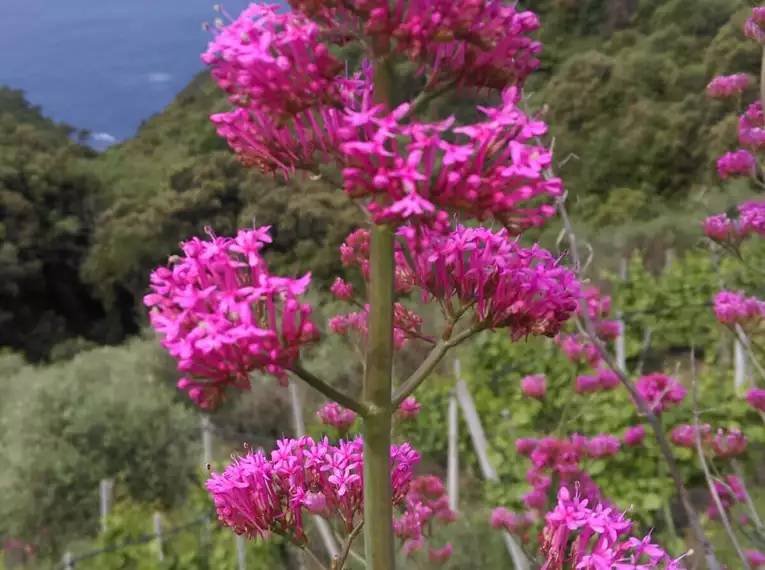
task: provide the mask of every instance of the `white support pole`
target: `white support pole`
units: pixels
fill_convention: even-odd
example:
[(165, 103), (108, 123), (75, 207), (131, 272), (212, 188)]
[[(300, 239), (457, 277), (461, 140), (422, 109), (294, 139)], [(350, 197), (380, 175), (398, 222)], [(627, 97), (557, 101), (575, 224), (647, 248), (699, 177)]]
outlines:
[(743, 396), (746, 390), (748, 375), (748, 365), (745, 345), (742, 341), (742, 339), (746, 342), (747, 339), (744, 332), (738, 324), (736, 326), (736, 336), (734, 340), (734, 384), (736, 395)]
[[(498, 484), (499, 478), (488, 456), (488, 444), (473, 400), (468, 390), (466, 383), (461, 379), (459, 359), (455, 363), (455, 375), (457, 379), (456, 394), (470, 433), (474, 448), (478, 456), (480, 468), (485, 479)], [(504, 536), (506, 545), (516, 570), (529, 570), (529, 562), (519, 545), (511, 535), (505, 532)]]
[[(298, 437), (302, 437), (306, 431), (299, 386), (295, 381), (290, 381), (289, 386), (295, 431)], [(333, 536), (332, 531), (327, 520), (319, 516), (316, 515), (313, 517), (324, 544), (327, 551), (333, 558), (340, 552)]]
[(63, 566), (64, 570), (74, 570), (74, 564), (73, 555), (71, 551), (66, 551), (63, 557)]
[(100, 480), (100, 514), (101, 532), (106, 532), (108, 525), (108, 519), (111, 509), (111, 496), (113, 484), (111, 480), (105, 479)]
[(459, 462), (458, 433), (459, 411), (456, 393), (452, 392), (449, 397), (448, 410), (448, 455), (447, 478), (447, 490), (449, 502), (449, 506), (452, 511), (457, 512), (459, 501)]
[(206, 414), (201, 417), (202, 447), (203, 445), (202, 464), (204, 469), (207, 469), (213, 461), (213, 442), (212, 438), (213, 434), (211, 423), (209, 418)]
[(246, 543), (244, 535), (235, 535), (236, 548), (237, 554), (237, 570), (246, 570)]
[(164, 562), (163, 540), (162, 529), (162, 518), (160, 512), (155, 512), (153, 515), (153, 520), (154, 532), (156, 539), (158, 560), (160, 563)]

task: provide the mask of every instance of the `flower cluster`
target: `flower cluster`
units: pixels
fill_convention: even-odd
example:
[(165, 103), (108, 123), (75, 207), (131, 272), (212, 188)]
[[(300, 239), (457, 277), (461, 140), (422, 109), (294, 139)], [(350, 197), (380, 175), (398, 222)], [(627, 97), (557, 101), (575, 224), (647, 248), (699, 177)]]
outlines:
[(540, 374), (527, 376), (521, 379), (520, 386), (522, 394), (525, 396), (536, 399), (542, 399), (545, 395), (547, 391), (545, 375)]
[(662, 373), (653, 373), (642, 377), (635, 383), (635, 388), (641, 397), (655, 414), (660, 414), (664, 411), (682, 402), (685, 398), (687, 394), (687, 389), (678, 381)]
[(590, 438), (576, 434), (562, 439), (547, 437), (539, 439), (516, 439), (516, 450), (518, 454), (529, 457), (531, 464), (527, 473), (527, 480), (533, 489), (522, 497), (523, 503), (530, 511), (522, 515), (509, 516), (505, 510), (495, 511), (492, 524), (496, 527), (501, 527), (510, 532), (519, 534), (523, 538), (525, 531), (532, 522), (538, 520), (548, 505), (548, 498), (551, 488), (553, 477), (562, 485), (572, 489), (577, 488), (579, 492), (591, 499), (599, 502), (604, 500), (599, 487), (580, 466), (584, 459), (597, 459), (615, 455), (622, 445), (619, 439), (610, 435), (600, 435)]
[(320, 333), (311, 319), (312, 308), (298, 299), (310, 285), (310, 273), (297, 279), (272, 276), (261, 254), (262, 247), (271, 242), (268, 226), (239, 231), (235, 238), (217, 237), (208, 229), (209, 240), (193, 239), (180, 245), (185, 256), (170, 257), (170, 266), (156, 269), (151, 275), (151, 293), (145, 296), (144, 302), (150, 309), (151, 324), (162, 338), (162, 344), (178, 362), (178, 369), (187, 375), (178, 384), (201, 407), (213, 407), (219, 402), (228, 386), (244, 389), (250, 389), (250, 374), (254, 372), (268, 373), (286, 383), (286, 371), (297, 361), (302, 347), (317, 340)]
[(722, 242), (729, 241), (736, 245), (752, 235), (765, 236), (765, 202), (753, 201), (748, 201), (738, 206), (738, 217), (734, 219), (729, 218), (727, 214), (717, 214), (706, 219), (704, 223), (704, 232), (711, 239)]
[(398, 411), (399, 416), (404, 419), (411, 419), (415, 418), (420, 414), (421, 406), (413, 396), (409, 396), (403, 400), (399, 406)]
[(750, 325), (757, 324), (765, 317), (765, 303), (754, 297), (746, 297), (743, 291), (736, 292), (722, 291), (715, 295), (713, 302), (715, 315), (718, 321), (722, 324), (731, 327), (738, 325), (746, 328)]
[(337, 1), (289, 0), (294, 9), (333, 30), (335, 38), (338, 42), (362, 28), (365, 34), (386, 44), (395, 37), (394, 50), (409, 57), (422, 68), (431, 67), (432, 81), (451, 79), (459, 85), (494, 88), (500, 88), (510, 83), (519, 83), (540, 64), (537, 57), (542, 45), (528, 35), (539, 27), (539, 21), (533, 13), (488, 0), (423, 0), (374, 4), (364, 0)]
[(414, 244), (410, 233), (410, 245), (413, 252), (413, 275), (425, 301), (434, 299), (463, 308), (472, 306), (477, 325), (486, 328), (509, 328), (512, 339), (517, 340), (530, 335), (554, 336), (578, 308), (579, 285), (574, 272), (562, 265), (550, 252), (539, 247), (523, 248), (503, 229), (494, 232), (486, 228), (472, 228), (459, 226), (448, 235), (425, 230), (419, 235), (422, 241)]
[(575, 381), (575, 391), (580, 394), (609, 391), (615, 389), (620, 383), (619, 375), (602, 362), (599, 344), (617, 338), (621, 332), (621, 324), (617, 321), (609, 320), (611, 309), (611, 300), (609, 296), (603, 295), (597, 287), (589, 286), (584, 291), (584, 299), (578, 310), (578, 315), (586, 315), (594, 327), (597, 337), (594, 343), (590, 340), (588, 336), (581, 333), (561, 333), (556, 338), (556, 342), (571, 362), (588, 364), (593, 370), (591, 374), (579, 374)]
[(357, 414), (353, 411), (345, 408), (334, 402), (330, 402), (317, 411), (317, 415), (321, 423), (335, 428), (342, 433), (346, 433), (356, 420)]
[(747, 392), (746, 397), (747, 401), (753, 408), (759, 412), (765, 412), (765, 389), (757, 388), (753, 388)]
[[(302, 545), (307, 541), (303, 526), (304, 510), (327, 518), (338, 517), (348, 533), (354, 528), (355, 519), (363, 514), (363, 442), (360, 437), (349, 441), (340, 441), (336, 447), (325, 438), (317, 442), (306, 436), (297, 440), (291, 439), (280, 440), (269, 458), (261, 451), (250, 451), (245, 455), (235, 459), (221, 474), (213, 473), (205, 485), (213, 498), (220, 521), (238, 534), (254, 538), (264, 538), (273, 533), (284, 536), (295, 544)], [(394, 505), (402, 504), (406, 499), (413, 477), (413, 469), (419, 461), (419, 454), (405, 443), (391, 448), (391, 481)]]
[[(419, 287), (423, 301), (438, 300), (443, 307), (454, 307), (455, 311), (473, 310), (475, 325), (480, 328), (508, 328), (514, 341), (530, 335), (553, 336), (578, 308), (579, 286), (573, 271), (561, 265), (551, 253), (537, 246), (522, 248), (504, 228), (494, 232), (485, 228), (469, 228), (460, 225), (447, 234), (421, 228), (416, 232), (410, 227), (402, 228), (400, 235), (405, 244), (398, 242), (395, 254), (395, 287), (398, 292), (407, 293)], [(358, 230), (350, 234), (341, 248), (341, 258), (346, 268), (358, 267), (364, 278), (368, 280), (369, 233), (365, 230)], [(403, 346), (408, 339), (424, 338), (421, 329), (422, 319), (398, 303), (394, 307), (394, 336), (397, 346)], [(334, 331), (344, 334), (351, 328), (366, 331), (366, 312), (355, 312), (333, 318), (329, 323)], [(353, 294), (352, 287), (339, 279), (331, 288), (336, 297), (347, 301)]]
[(747, 75), (742, 73), (738, 73), (732, 75), (715, 77), (707, 86), (706, 91), (710, 97), (721, 98), (730, 97), (734, 95), (740, 95), (749, 85), (749, 80)]
[[(562, 195), (561, 180), (544, 176), (543, 170), (553, 161), (550, 151), (532, 143), (547, 130), (545, 123), (519, 110), (520, 84), (535, 65), (540, 45), (527, 36), (539, 26), (535, 15), (495, 2), (467, 0), (459, 2), (409, 2), (392, 13), (382, 4), (370, 12), (367, 2), (360, 2), (349, 12), (348, 4), (295, 1), (296, 12), (282, 12), (277, 5), (252, 5), (237, 18), (214, 29), (214, 37), (202, 58), (237, 109), (211, 116), (214, 124), (245, 164), (289, 176), (297, 169), (317, 171), (322, 163), (333, 161), (342, 171), (346, 194), (363, 200), (375, 223), (424, 222), (444, 230), (451, 210), (479, 219), (496, 217), (515, 233), (540, 224), (555, 213), (552, 205), (534, 202)], [(454, 118), (435, 123), (412, 121), (413, 103), (405, 103), (393, 110), (374, 104), (370, 65), (364, 64), (359, 73), (349, 76), (343, 64), (332, 55), (329, 44), (347, 39), (337, 14), (345, 13), (341, 20), (362, 22), (377, 34), (395, 34), (397, 47), (432, 68), (430, 88), (437, 91), (442, 84), (489, 87), (502, 91), (501, 103), (495, 108), (478, 107), (486, 119), (469, 125), (455, 126)]]
[(491, 526), (496, 529), (502, 529), (511, 534), (519, 535), (524, 542), (528, 541), (529, 537), (524, 532), (530, 528), (536, 521), (536, 516), (534, 512), (530, 512), (518, 514), (504, 507), (497, 507), (491, 512), (490, 522)]
[(590, 501), (562, 486), (559, 492), (557, 506), (546, 515), (541, 551), (546, 560), (541, 570), (561, 570), (565, 568), (591, 569), (620, 568), (659, 568), (681, 570), (679, 559), (674, 560), (659, 546), (652, 542), (650, 534), (642, 539), (628, 537), (632, 529), (632, 523), (624, 514), (600, 503)]
[(743, 454), (747, 446), (747, 438), (737, 429), (718, 429), (715, 433), (708, 424), (698, 426), (683, 424), (675, 427), (670, 434), (671, 441), (677, 446), (692, 449), (697, 449), (697, 442), (700, 436), (702, 448), (720, 458), (731, 458)]
[(744, 33), (747, 38), (752, 39), (765, 46), (765, 31), (763, 31), (763, 26), (765, 26), (765, 7), (753, 7), (750, 15), (747, 19), (744, 25)]
[[(433, 524), (437, 522), (444, 525), (448, 525), (456, 520), (457, 514), (451, 510), (443, 483), (438, 477), (430, 475), (417, 477), (411, 484), (409, 493), (403, 506), (403, 512), (398, 518), (394, 519), (394, 534), (402, 540), (403, 549), (406, 555), (410, 557), (424, 548), (433, 531)], [(444, 563), (451, 557), (452, 545), (448, 543), (440, 548), (429, 547), (428, 556), (431, 563)]]

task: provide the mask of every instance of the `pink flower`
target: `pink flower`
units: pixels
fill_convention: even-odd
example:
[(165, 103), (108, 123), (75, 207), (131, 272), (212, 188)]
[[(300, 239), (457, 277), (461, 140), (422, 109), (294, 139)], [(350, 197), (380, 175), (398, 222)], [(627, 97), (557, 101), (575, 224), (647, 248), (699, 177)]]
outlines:
[(744, 453), (747, 445), (747, 439), (738, 429), (731, 429), (727, 431), (720, 429), (714, 437), (709, 437), (709, 444), (715, 454), (721, 458), (728, 458), (735, 457)]
[(755, 569), (765, 567), (765, 555), (758, 551), (746, 551), (745, 554), (748, 561), (751, 566)]
[(654, 373), (641, 377), (636, 383), (635, 388), (649, 407), (654, 413), (659, 414), (668, 408), (678, 404), (683, 401), (687, 393), (686, 388), (676, 380), (660, 373)]
[(599, 388), (603, 391), (608, 391), (617, 388), (620, 384), (620, 380), (618, 374), (609, 368), (602, 366), (595, 370)]
[(547, 506), (548, 498), (546, 493), (536, 489), (535, 489), (523, 495), (521, 499), (525, 506), (530, 509), (540, 510)]
[(741, 149), (734, 152), (724, 154), (717, 162), (717, 171), (721, 179), (725, 179), (736, 176), (754, 176), (756, 167), (756, 159), (750, 152)]
[(451, 543), (447, 543), (446, 545), (439, 549), (430, 548), (428, 552), (428, 558), (431, 563), (440, 565), (445, 563), (451, 558), (452, 552), (452, 547)]
[(586, 445), (586, 453), (592, 458), (596, 459), (614, 455), (619, 451), (621, 443), (617, 437), (605, 434), (597, 436), (589, 440)]
[(633, 426), (627, 429), (623, 437), (624, 444), (630, 447), (633, 447), (641, 444), (644, 438), (646, 433), (645, 426), (641, 424), (642, 425)]
[(409, 419), (415, 418), (420, 414), (421, 405), (416, 401), (415, 397), (411, 396), (403, 400), (398, 409), (398, 413), (402, 418)]
[(273, 375), (282, 383), (286, 383), (286, 371), (296, 362), (302, 348), (318, 340), (319, 332), (311, 319), (311, 306), (297, 300), (308, 289), (310, 273), (296, 280), (272, 276), (259, 251), (271, 241), (266, 227), (249, 230), (240, 230), (235, 238), (219, 238), (208, 230), (209, 242), (195, 238), (181, 244), (185, 256), (171, 258), (171, 266), (159, 268), (151, 274), (151, 293), (145, 296), (144, 303), (150, 310), (151, 324), (162, 338), (161, 343), (178, 362), (178, 369), (188, 375), (178, 383), (179, 388), (188, 392), (190, 397), (202, 407), (214, 407), (222, 398), (228, 385), (243, 390), (250, 390), (250, 374), (256, 371)]
[(559, 264), (557, 259), (548, 251), (538, 247), (524, 248), (504, 229), (494, 232), (482, 227), (472, 228), (461, 225), (445, 235), (421, 227), (416, 233), (402, 231), (414, 253), (413, 257), (415, 280), (423, 294), (423, 301), (434, 299), (462, 305), (473, 304), (477, 322), (488, 328), (508, 328), (512, 339), (517, 341), (529, 335), (554, 336), (578, 308), (579, 284), (573, 272)]
[(733, 75), (715, 77), (708, 85), (706, 89), (709, 96), (715, 98), (722, 98), (740, 94), (749, 86), (748, 75), (742, 73), (738, 73)]
[(340, 431), (345, 432), (352, 426), (356, 419), (357, 414), (351, 410), (345, 408), (334, 402), (330, 402), (321, 408), (317, 413), (317, 415), (322, 423), (334, 427)]
[(542, 399), (545, 395), (547, 390), (546, 385), (546, 380), (544, 375), (537, 375), (527, 376), (522, 379), (520, 384), (521, 388), (521, 391), (525, 396), (536, 399)]
[(492, 511), (490, 520), (492, 528), (503, 529), (512, 534), (518, 534), (526, 530), (533, 524), (534, 518), (528, 514), (524, 514), (520, 515), (513, 512), (504, 507), (497, 507)]
[(677, 446), (695, 450), (697, 446), (697, 434), (700, 430), (703, 439), (710, 432), (711, 428), (707, 425), (703, 425), (698, 428), (694, 425), (683, 424), (676, 427), (671, 431), (670, 436), (671, 441)]
[(576, 378), (576, 392), (580, 394), (592, 393), (598, 391), (600, 388), (600, 384), (599, 380), (597, 376), (581, 375)]
[(722, 324), (731, 327), (737, 324), (745, 326), (754, 322), (760, 321), (765, 315), (765, 303), (754, 297), (745, 297), (744, 292), (738, 292), (720, 291), (714, 298), (714, 310), (717, 320)]
[(427, 526), (432, 527), (436, 522), (447, 525), (455, 521), (457, 514), (450, 509), (444, 486), (438, 477), (429, 475), (418, 477), (412, 481), (409, 492), (403, 505), (404, 509), (403, 514), (393, 520), (394, 534), (403, 541), (403, 547), (408, 556), (412, 556), (425, 546), (423, 532)]
[(515, 444), (516, 452), (520, 455), (528, 457), (536, 448), (538, 444), (537, 440), (525, 438), (521, 438), (516, 440)]
[(623, 514), (601, 504), (591, 504), (577, 495), (572, 496), (565, 486), (559, 490), (557, 506), (545, 516), (546, 524), (543, 530), (540, 551), (545, 560), (542, 570), (559, 570), (566, 561), (566, 567), (581, 570), (629, 569), (672, 568), (679, 570), (678, 560), (674, 560), (659, 546), (651, 542), (650, 534), (642, 539), (627, 536), (633, 525)]
[(345, 301), (350, 301), (353, 297), (354, 293), (353, 286), (342, 279), (338, 277), (334, 282), (330, 289), (330, 291), (337, 299)]
[(747, 392), (746, 397), (748, 403), (756, 410), (760, 412), (765, 412), (765, 389), (753, 388)]
[[(287, 439), (278, 441), (269, 458), (261, 451), (250, 451), (245, 455), (235, 459), (221, 474), (213, 473), (206, 483), (207, 489), (212, 495), (220, 521), (238, 534), (254, 538), (264, 538), (271, 533), (283, 534), (296, 544), (305, 544), (306, 538), (303, 528), (302, 508), (315, 512), (325, 511), (339, 517), (348, 532), (352, 529), (354, 517), (360, 517), (363, 510), (363, 443), (360, 437), (350, 441), (340, 441), (337, 446), (330, 445), (326, 438), (317, 442), (306, 436), (297, 440)], [(400, 504), (404, 501), (413, 478), (413, 468), (419, 461), (419, 454), (407, 444), (391, 447), (391, 480), (394, 504)]]
[(765, 32), (763, 32), (763, 26), (765, 23), (765, 7), (753, 7), (750, 17), (746, 21), (744, 27), (744, 34), (747, 38), (752, 39), (761, 44), (765, 44)]

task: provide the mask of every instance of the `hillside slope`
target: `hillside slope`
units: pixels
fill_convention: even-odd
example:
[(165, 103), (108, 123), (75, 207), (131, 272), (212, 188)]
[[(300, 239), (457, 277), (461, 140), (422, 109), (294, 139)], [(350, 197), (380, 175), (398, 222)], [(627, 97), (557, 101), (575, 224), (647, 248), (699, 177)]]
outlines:
[[(724, 209), (749, 194), (749, 188), (719, 185), (714, 175), (714, 159), (736, 142), (736, 102), (711, 101), (703, 94), (706, 83), (716, 74), (745, 70), (754, 76), (759, 64), (758, 47), (740, 32), (747, 9), (734, 0), (696, 0), (690, 10), (686, 0), (529, 0), (528, 6), (539, 14), (542, 23), (541, 38), (545, 46), (541, 67), (528, 84), (534, 107), (545, 105), (558, 160), (566, 164), (557, 167), (571, 195), (570, 204), (586, 238), (609, 254), (622, 254), (627, 249), (693, 245), (698, 235), (698, 222), (706, 208)], [(145, 121), (137, 136), (95, 158), (61, 134), (46, 139), (55, 151), (38, 146), (44, 165), (54, 164), (45, 152), (67, 157), (66, 166), (48, 171), (59, 186), (79, 189), (75, 202), (87, 209), (73, 217), (64, 192), (54, 201), (43, 193), (32, 199), (46, 206), (33, 223), (18, 225), (33, 234), (41, 216), (57, 218), (44, 222), (70, 238), (45, 241), (72, 252), (54, 257), (66, 260), (66, 269), (56, 269), (56, 282), (66, 282), (90, 300), (92, 287), (102, 300), (77, 311), (82, 322), (57, 318), (48, 306), (54, 295), (40, 285), (30, 288), (27, 266), (40, 284), (39, 251), (18, 256), (11, 248), (24, 248), (20, 229), (3, 246), (5, 286), (40, 296), (23, 302), (27, 313), (1, 317), (0, 344), (24, 345), (10, 338), (17, 329), (29, 335), (40, 314), (52, 315), (35, 335), (62, 338), (80, 334), (92, 339), (120, 338), (140, 321), (138, 308), (151, 269), (177, 250), (178, 242), (211, 227), (222, 235), (253, 222), (274, 225), (274, 244), (268, 256), (282, 274), (309, 270), (325, 285), (340, 268), (336, 247), (359, 220), (359, 210), (336, 189), (312, 180), (286, 184), (240, 166), (208, 120), (209, 114), (227, 108), (221, 91), (202, 73), (161, 113)], [(0, 98), (1, 114), (37, 133), (46, 120), (39, 113), (7, 98)], [(8, 139), (17, 152), (25, 146), (17, 132)], [(438, 105), (445, 112), (463, 107), (450, 99)], [(94, 333), (93, 326), (108, 316), (106, 331)], [(543, 239), (553, 242), (558, 228), (551, 227)], [(64, 180), (73, 168), (79, 178), (75, 184)], [(19, 293), (6, 293), (17, 303)], [(69, 332), (48, 333), (56, 327)], [(2, 208), (9, 209), (7, 193)]]

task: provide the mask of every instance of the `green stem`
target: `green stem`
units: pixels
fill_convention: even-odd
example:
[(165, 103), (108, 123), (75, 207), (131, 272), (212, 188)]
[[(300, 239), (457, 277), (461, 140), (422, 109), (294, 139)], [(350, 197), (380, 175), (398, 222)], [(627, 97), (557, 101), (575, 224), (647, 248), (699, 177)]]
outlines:
[[(394, 570), (395, 565), (390, 455), (392, 410), (390, 409), (394, 350), (393, 340), (394, 272), (394, 232), (389, 226), (374, 225), (370, 233), (368, 339), (363, 385), (363, 401), (368, 410), (364, 418), (364, 440), (363, 447), (365, 555), (368, 570)], [(374, 57), (373, 81), (375, 102), (390, 108), (395, 77), (395, 71), (389, 55), (390, 47), (379, 37), (373, 47)]]
[(394, 275), (394, 236), (391, 229), (381, 226), (374, 226), (371, 230), (368, 331), (368, 347), (363, 389), (363, 399), (368, 411), (364, 419), (364, 504), (365, 556), (369, 570), (393, 570), (395, 561), (392, 522), (393, 517), (390, 456), (392, 411), (390, 407), (392, 386)]
[(363, 403), (358, 401), (345, 393), (335, 388), (314, 374), (302, 367), (302, 364), (296, 364), (292, 367), (291, 372), (315, 389), (327, 397), (341, 405), (355, 412), (363, 417), (367, 412), (367, 408)]
[(473, 327), (462, 332), (450, 339), (446, 340), (442, 340), (436, 344), (426, 358), (412, 375), (402, 384), (397, 388), (393, 395), (391, 408), (395, 411), (402, 402), (415, 391), (418, 386), (428, 377), (442, 359), (448, 350), (454, 347), (483, 329), (483, 327)]

